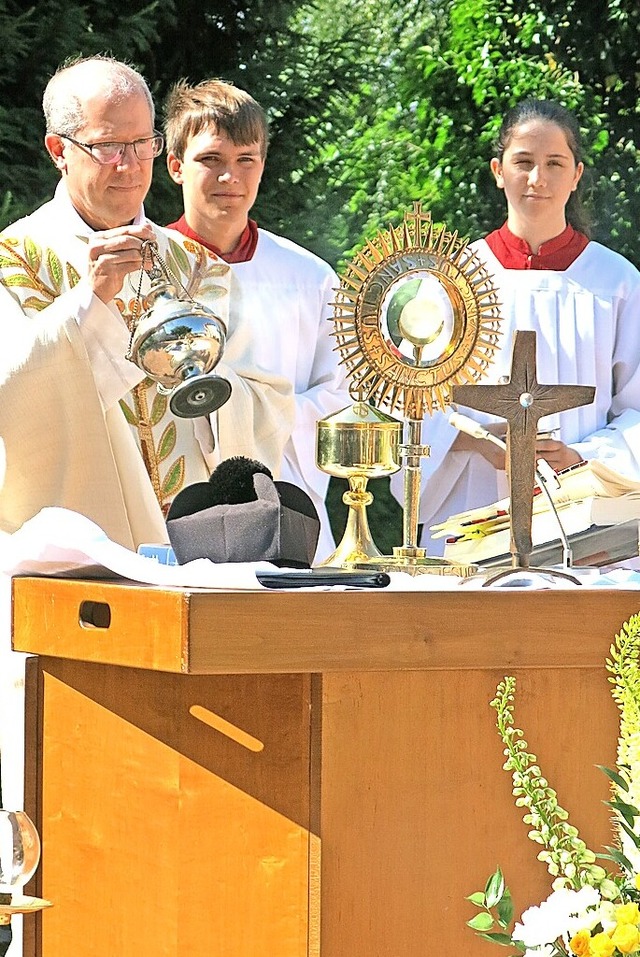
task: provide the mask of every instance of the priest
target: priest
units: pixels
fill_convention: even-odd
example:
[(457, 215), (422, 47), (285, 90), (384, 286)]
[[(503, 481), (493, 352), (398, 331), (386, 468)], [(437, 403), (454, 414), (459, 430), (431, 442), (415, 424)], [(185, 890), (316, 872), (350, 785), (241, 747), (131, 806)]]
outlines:
[(138, 299), (144, 243), (154, 241), (162, 258), (170, 261), (181, 285), (228, 323), (231, 268), (213, 253), (148, 221), (142, 204), (151, 183), (154, 158), (163, 150), (163, 136), (155, 129), (153, 103), (145, 80), (126, 64), (99, 55), (62, 66), (45, 90), (46, 148), (61, 177), (54, 198), (31, 215), (7, 227), (0, 236), (0, 293), (5, 334), (0, 366), (0, 434), (3, 444), (3, 473), (0, 488), (0, 529), (12, 532), (45, 505), (74, 508), (98, 523), (113, 540), (131, 548), (143, 541), (167, 541), (164, 518), (174, 496), (189, 483), (205, 480), (218, 460), (233, 455), (247, 455), (265, 462), (277, 477), (294, 416), (292, 389), (285, 376), (269, 371), (255, 349), (251, 326), (236, 313), (230, 323), (224, 357), (216, 368), (232, 385), (232, 399), (210, 416), (183, 420), (172, 416), (166, 397), (125, 354), (141, 307)]
[[(279, 477), (284, 447), (293, 427), (295, 410), (291, 383), (278, 371), (272, 371), (256, 351), (252, 324), (228, 309), (231, 268), (211, 252), (148, 221), (142, 205), (151, 183), (154, 158), (163, 150), (163, 136), (155, 129), (153, 101), (142, 75), (110, 57), (96, 56), (65, 64), (48, 83), (43, 102), (46, 124), (45, 146), (61, 178), (52, 200), (0, 233), (0, 318), (4, 337), (0, 357), (0, 538), (7, 536), (44, 507), (58, 506), (76, 510), (96, 522), (112, 540), (132, 549), (142, 542), (168, 542), (164, 517), (176, 493), (191, 483), (206, 480), (218, 460), (236, 455), (258, 458)], [(208, 417), (181, 420), (173, 416), (166, 398), (126, 356), (139, 309), (137, 291), (142, 280), (143, 246), (154, 241), (162, 257), (172, 263), (184, 288), (229, 323), (225, 353), (216, 370), (232, 384), (230, 401)], [(10, 580), (0, 572), (0, 751), (2, 766), (2, 798), (5, 806), (19, 809), (22, 802), (22, 659), (9, 651)]]

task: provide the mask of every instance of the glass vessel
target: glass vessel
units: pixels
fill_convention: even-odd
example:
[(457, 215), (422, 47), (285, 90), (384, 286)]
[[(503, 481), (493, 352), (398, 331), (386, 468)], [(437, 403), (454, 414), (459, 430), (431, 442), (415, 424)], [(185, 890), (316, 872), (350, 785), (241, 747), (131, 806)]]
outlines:
[(12, 893), (28, 882), (35, 872), (39, 862), (41, 848), (39, 836), (34, 824), (25, 812), (0, 809), (0, 903), (10, 903)]

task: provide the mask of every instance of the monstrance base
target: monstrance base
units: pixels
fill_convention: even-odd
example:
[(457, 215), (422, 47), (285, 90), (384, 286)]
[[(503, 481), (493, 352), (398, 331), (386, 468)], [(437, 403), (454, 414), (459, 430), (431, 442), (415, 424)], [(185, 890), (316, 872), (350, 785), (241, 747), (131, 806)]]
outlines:
[(428, 557), (380, 556), (382, 557), (355, 562), (351, 567), (363, 569), (369, 569), (373, 568), (379, 571), (390, 573), (395, 572), (404, 572), (414, 577), (419, 575), (428, 574), (469, 578), (478, 574), (480, 568), (476, 565), (464, 564), (458, 564), (439, 558)]

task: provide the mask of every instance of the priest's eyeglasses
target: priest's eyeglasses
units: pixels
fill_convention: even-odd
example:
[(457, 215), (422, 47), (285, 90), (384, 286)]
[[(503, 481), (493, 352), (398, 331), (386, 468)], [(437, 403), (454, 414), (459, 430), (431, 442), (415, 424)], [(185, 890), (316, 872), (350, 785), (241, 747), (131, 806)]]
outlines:
[(89, 154), (99, 165), (115, 165), (121, 162), (128, 147), (132, 148), (137, 159), (142, 161), (153, 159), (161, 153), (164, 146), (164, 138), (162, 134), (155, 132), (152, 136), (126, 142), (102, 142), (91, 144), (81, 142), (66, 134), (55, 134), (65, 139)]

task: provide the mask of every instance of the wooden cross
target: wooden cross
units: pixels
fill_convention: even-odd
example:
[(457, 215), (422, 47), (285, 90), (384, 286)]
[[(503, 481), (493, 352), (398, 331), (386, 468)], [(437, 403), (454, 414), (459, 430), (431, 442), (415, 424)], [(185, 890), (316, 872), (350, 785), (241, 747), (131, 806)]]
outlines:
[(510, 379), (506, 384), (492, 385), (452, 385), (452, 399), (454, 403), (496, 415), (507, 420), (507, 456), (509, 472), (511, 549), (513, 567), (528, 569), (532, 550), (531, 526), (536, 464), (535, 448), (538, 420), (543, 416), (592, 403), (596, 387), (571, 385), (546, 385), (538, 383), (536, 376), (536, 333), (532, 331), (515, 331)]

